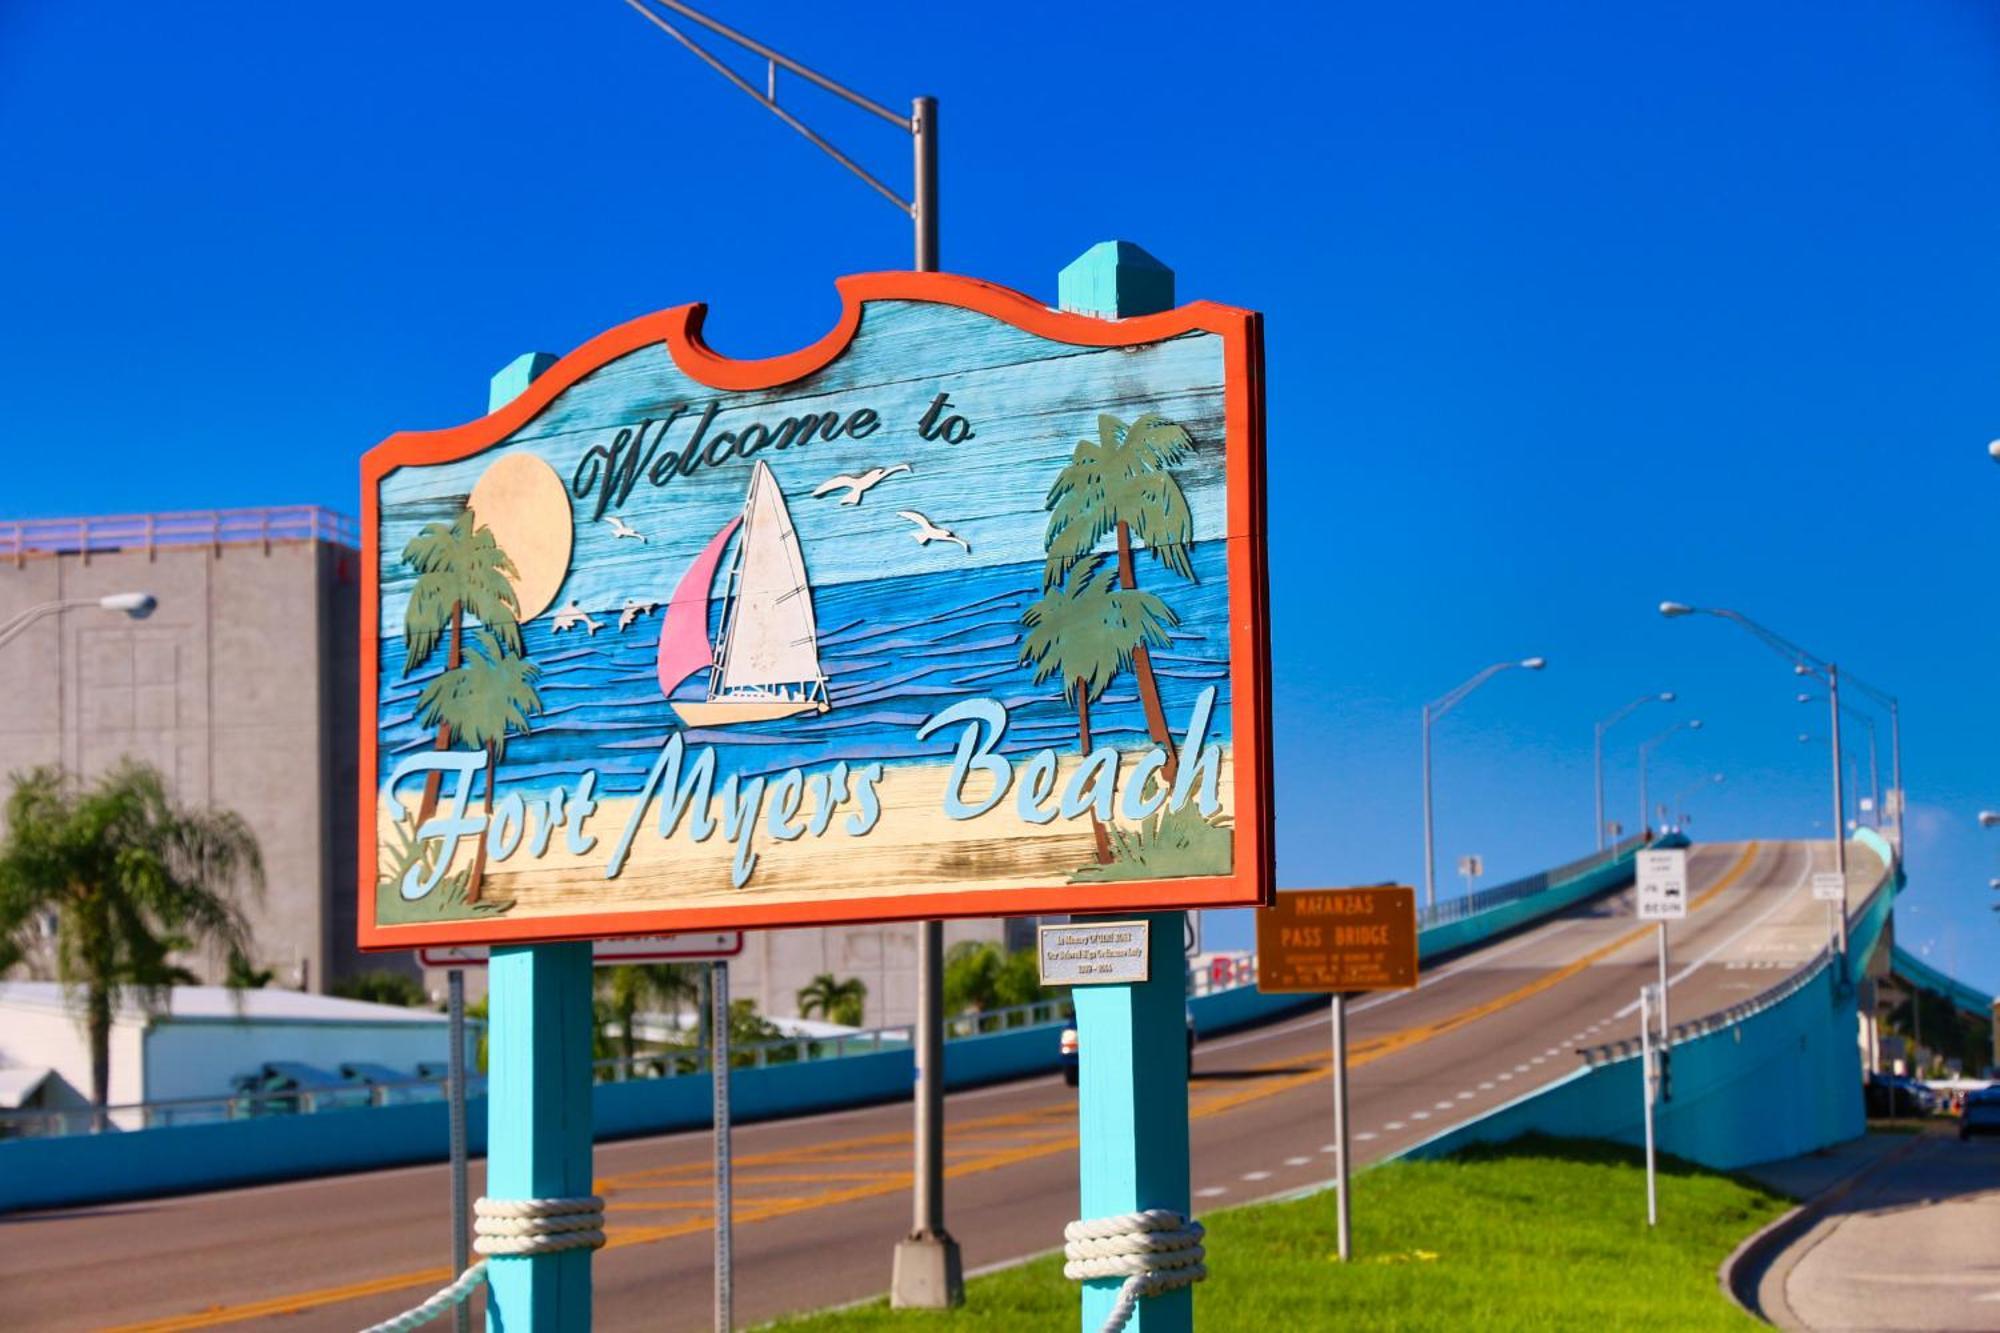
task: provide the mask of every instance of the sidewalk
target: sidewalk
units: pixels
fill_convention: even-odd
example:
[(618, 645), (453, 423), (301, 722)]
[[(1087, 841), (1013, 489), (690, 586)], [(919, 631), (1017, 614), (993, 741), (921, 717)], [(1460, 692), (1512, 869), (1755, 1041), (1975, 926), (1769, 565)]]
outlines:
[(1780, 1163), (1748, 1173), (1773, 1188), (1813, 1200), (1765, 1259), (1766, 1267), (1754, 1277), (1757, 1306), (1780, 1328), (1814, 1330), (1926, 1330), (2000, 1328), (2000, 1195), (2000, 1143), (1990, 1139), (1960, 1143), (1949, 1121), (1918, 1135), (1875, 1134), (1831, 1152)]

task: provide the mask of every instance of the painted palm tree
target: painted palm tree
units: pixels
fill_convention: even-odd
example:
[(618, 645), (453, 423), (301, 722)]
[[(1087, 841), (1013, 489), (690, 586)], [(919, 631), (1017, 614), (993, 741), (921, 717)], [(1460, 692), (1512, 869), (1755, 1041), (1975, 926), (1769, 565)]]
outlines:
[[(489, 631), (516, 656), (522, 649), (518, 619), (519, 603), (511, 581), (518, 573), (487, 527), (477, 525), (471, 509), (465, 509), (450, 523), (432, 522), (406, 545), (401, 559), (419, 574), (405, 611), (405, 677), (428, 660), (442, 639), (446, 645), (445, 672), (457, 671), (464, 661), (465, 617), (470, 616)], [(446, 711), (425, 719), (426, 725), (436, 725), (436, 749), (452, 749), (454, 736), (464, 731), (464, 720)], [(434, 770), (426, 779), (416, 821), (420, 827), (436, 811), (442, 773)]]
[(128, 997), (156, 1011), (171, 986), (197, 980), (174, 956), (205, 945), (228, 955), (232, 979), (249, 972), (249, 931), (237, 897), (242, 889), (261, 896), (265, 879), (259, 845), (243, 819), (229, 810), (181, 807), (171, 799), (158, 769), (128, 761), (81, 791), (56, 768), (39, 768), (16, 777), (6, 806), (6, 838), (0, 845), (0, 972), (49, 943), (55, 970), (70, 1003), (80, 1010), (90, 1053), (91, 1100), (101, 1109), (108, 1101), (109, 1037), (119, 1004)]
[[(417, 716), (422, 725), (438, 727), (442, 735), (447, 724), (459, 742), (487, 751), (484, 785), (485, 810), (490, 814), (493, 804), (495, 775), (509, 735), (528, 732), (530, 717), (542, 710), (542, 701), (534, 684), (540, 673), (539, 667), (518, 653), (519, 636), (515, 634), (516, 651), (510, 652), (495, 631), (482, 627), (471, 636), (471, 650), (462, 654), (458, 663), (428, 684), (418, 697)], [(486, 857), (486, 838), (478, 839), (466, 895), (467, 904), (480, 901)]]
[[(1107, 565), (1104, 556), (1071, 562), (1059, 585), (1050, 587), (1023, 613), (1022, 622), (1028, 631), (1021, 645), (1021, 661), (1033, 669), (1036, 684), (1055, 676), (1063, 683), (1065, 700), (1078, 710), (1079, 751), (1087, 755), (1093, 747), (1091, 706), (1120, 671), (1133, 664), (1149, 644), (1163, 646), (1170, 640), (1167, 631), (1178, 623), (1173, 611), (1155, 594), (1121, 587), (1116, 566)], [(1099, 864), (1112, 860), (1110, 837), (1093, 809), (1090, 820)]]
[(801, 1017), (810, 1018), (816, 1013), (828, 1021), (852, 1027), (859, 1027), (864, 1016), (867, 991), (866, 983), (858, 978), (836, 979), (832, 973), (823, 973), (815, 976), (807, 986), (797, 991), (795, 997)]
[[(1137, 542), (1182, 579), (1195, 581), (1190, 555), (1193, 532), (1192, 513), (1173, 469), (1192, 458), (1194, 443), (1185, 428), (1150, 412), (1128, 424), (1109, 414), (1098, 417), (1099, 438), (1078, 441), (1071, 459), (1052, 485), (1045, 505), (1050, 514), (1045, 542), (1048, 559), (1044, 587), (1055, 588), (1065, 581), (1076, 564), (1089, 558), (1107, 536), (1115, 536), (1117, 584), (1128, 593), (1138, 590), (1134, 547)], [(1133, 666), (1149, 736), (1166, 752), (1165, 777), (1171, 783), (1177, 768), (1177, 757), (1147, 642), (1142, 640), (1133, 651)]]
[(607, 1022), (617, 1026), (619, 1033), (619, 1050), (628, 1076), (636, 1055), (636, 1020), (639, 1013), (651, 1006), (664, 1004), (677, 1016), (680, 1002), (699, 995), (699, 984), (690, 968), (673, 964), (624, 964), (598, 970), (597, 987)]

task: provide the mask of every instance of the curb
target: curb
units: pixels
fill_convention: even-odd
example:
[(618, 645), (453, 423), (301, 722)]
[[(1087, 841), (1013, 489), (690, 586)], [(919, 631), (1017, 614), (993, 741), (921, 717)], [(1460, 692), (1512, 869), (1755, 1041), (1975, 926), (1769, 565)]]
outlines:
[(1819, 1222), (1827, 1212), (1872, 1175), (1909, 1157), (1930, 1135), (1920, 1133), (1909, 1135), (1909, 1141), (1894, 1148), (1770, 1222), (1738, 1245), (1718, 1268), (1718, 1283), (1724, 1295), (1748, 1314), (1766, 1324), (1774, 1323), (1757, 1296), (1763, 1278), (1781, 1254)]

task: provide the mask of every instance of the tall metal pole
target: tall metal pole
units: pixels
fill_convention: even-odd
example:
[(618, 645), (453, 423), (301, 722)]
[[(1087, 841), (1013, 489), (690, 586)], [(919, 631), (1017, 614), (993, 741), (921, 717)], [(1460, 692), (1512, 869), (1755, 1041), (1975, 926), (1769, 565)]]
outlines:
[(730, 1005), (727, 962), (718, 959), (710, 964), (711, 1034), (711, 1062), (715, 1205), (714, 1238), (714, 1327), (717, 1333), (729, 1333), (733, 1319), (733, 1196), (730, 1097)]
[(1594, 771), (1596, 847), (1600, 852), (1605, 849), (1606, 828), (1604, 788), (1603, 750), (1605, 726), (1600, 722), (1594, 726)]
[(1839, 695), (1839, 672), (1836, 664), (1829, 662), (1825, 666), (1831, 719), (1831, 758), (1833, 774), (1833, 831), (1836, 869), (1842, 875), (1843, 899), (1833, 905), (1837, 922), (1836, 939), (1841, 961), (1841, 977), (1847, 979), (1848, 919), (1845, 897), (1847, 858), (1844, 819), (1845, 802), (1841, 739), (1841, 715)]
[(1337, 1254), (1345, 1262), (1351, 1258), (1351, 1185), (1349, 1109), (1347, 1079), (1347, 1042), (1345, 1016), (1345, 993), (1337, 992), (1331, 996), (1330, 1008), (1336, 1157), (1337, 1221)]
[[(468, 1151), (466, 1117), (465, 1002), (463, 969), (453, 968), (447, 972), (448, 1000), (448, 1127), (450, 1166), (451, 1266), (454, 1275), (464, 1273), (471, 1261), (468, 1227)], [(470, 1313), (467, 1302), (460, 1301), (454, 1308), (454, 1333), (470, 1333)]]
[(1651, 1038), (1650, 987), (1642, 987), (1640, 992), (1642, 1059), (1642, 1093), (1646, 1174), (1647, 1222), (1649, 1228), (1657, 1224), (1654, 1112), (1654, 1101), (1657, 1081), (1654, 1067), (1655, 1057)]
[(1639, 751), (1639, 769), (1638, 778), (1641, 819), (1638, 826), (1639, 835), (1643, 840), (1650, 827), (1650, 810), (1648, 802), (1647, 766), (1648, 746), (1642, 745)]
[(1668, 922), (1663, 917), (1658, 924), (1659, 1025), (1660, 1046), (1664, 1051), (1670, 1043), (1670, 1027), (1668, 1017), (1668, 943)]
[[(962, 1269), (957, 1242), (946, 1229), (944, 1203), (944, 1138), (943, 927), (940, 921), (925, 921), (918, 927), (916, 1046), (917, 1082), (915, 1101), (912, 1231), (896, 1251), (891, 1304), (900, 1307), (940, 1308), (963, 1303)], [(911, 120), (914, 171), (911, 207), (915, 270), (925, 273), (939, 268), (938, 107), (935, 97), (913, 98)]]
[(1423, 836), (1424, 840), (1424, 897), (1426, 912), (1435, 907), (1434, 879), (1435, 865), (1433, 835), (1431, 750), (1431, 707), (1427, 704), (1423, 706), (1422, 719)]

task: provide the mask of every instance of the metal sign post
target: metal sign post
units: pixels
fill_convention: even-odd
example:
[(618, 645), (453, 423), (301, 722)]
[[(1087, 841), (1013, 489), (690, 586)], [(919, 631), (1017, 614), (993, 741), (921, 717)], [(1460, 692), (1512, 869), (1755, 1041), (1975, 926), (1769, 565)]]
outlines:
[(1642, 987), (1640, 993), (1642, 1060), (1642, 1081), (1647, 1209), (1647, 1223), (1649, 1227), (1656, 1226), (1657, 1219), (1654, 1106), (1658, 1081), (1655, 1066), (1655, 1052), (1651, 1035), (1651, 1015), (1653, 987)]
[(1330, 1001), (1332, 1068), (1336, 1154), (1337, 1229), (1337, 1252), (1342, 1262), (1350, 1259), (1351, 1194), (1350, 1141), (1347, 1075), (1346, 992), (1335, 992)]
[(1637, 905), (1639, 919), (1657, 921), (1658, 969), (1657, 1005), (1658, 1009), (1658, 1038), (1663, 1054), (1670, 1044), (1670, 1029), (1668, 1017), (1669, 965), (1668, 922), (1686, 918), (1688, 908), (1687, 853), (1683, 848), (1643, 850), (1637, 856)]
[(1260, 990), (1273, 993), (1329, 993), (1332, 1080), (1336, 1158), (1337, 1251), (1343, 1262), (1351, 1258), (1351, 1163), (1347, 1068), (1346, 1000), (1350, 992), (1414, 987), (1418, 981), (1415, 893), (1411, 887), (1384, 886), (1365, 889), (1291, 891), (1277, 895), (1271, 907), (1256, 914)]
[(715, 1219), (714, 1226), (714, 1326), (718, 1333), (728, 1333), (732, 1326), (733, 1298), (733, 1256), (732, 1150), (730, 1108), (730, 1006), (727, 961), (718, 959), (710, 964), (712, 1114), (713, 1118)]
[[(451, 1264), (453, 1274), (463, 1273), (470, 1265), (468, 1173), (468, 1150), (466, 1124), (465, 1000), (463, 970), (454, 967), (447, 973), (448, 999), (448, 1129), (450, 1164)], [(470, 1310), (463, 1300), (453, 1307), (455, 1333), (470, 1333)]]

